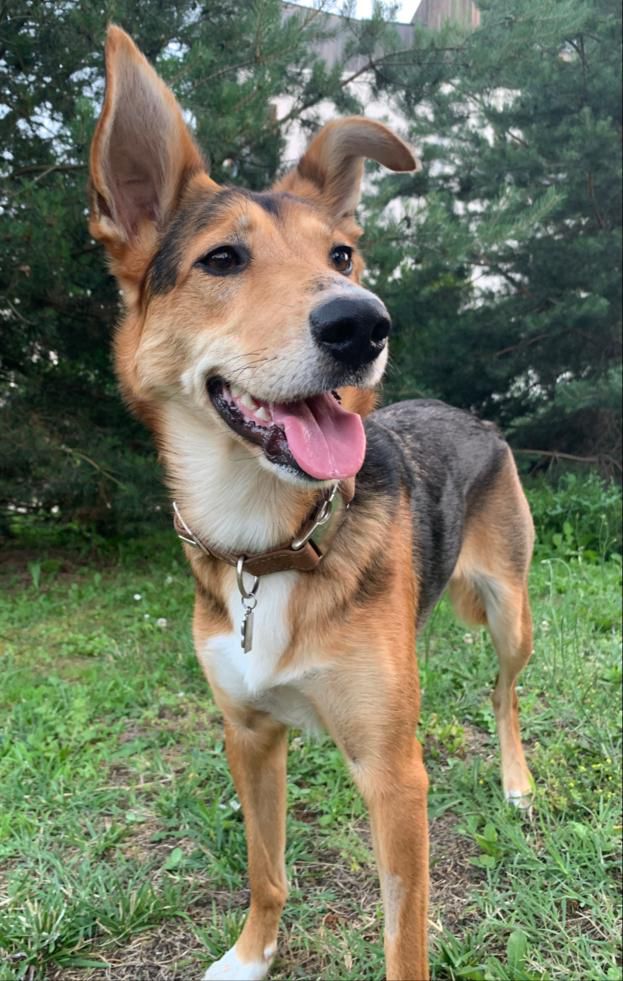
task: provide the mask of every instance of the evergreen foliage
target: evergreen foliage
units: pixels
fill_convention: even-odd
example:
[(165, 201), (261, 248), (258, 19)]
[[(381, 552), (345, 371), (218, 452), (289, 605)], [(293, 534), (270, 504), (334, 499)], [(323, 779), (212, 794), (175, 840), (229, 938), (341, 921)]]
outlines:
[[(381, 178), (366, 204), (366, 247), (372, 283), (390, 307), (396, 326), (388, 398), (435, 395), (494, 419), (520, 448), (583, 456), (613, 473), (620, 446), (618, 419), (620, 384), (620, 13), (611, 0), (482, 0), (482, 25), (474, 33), (418, 31), (408, 52), (378, 10), (372, 21), (352, 25), (343, 60), (360, 53), (371, 67), (373, 95), (402, 110), (426, 165), (419, 175)], [(343, 113), (362, 111), (350, 82), (362, 69), (329, 68), (313, 53), (328, 25), (314, 10), (284, 21), (279, 0), (258, 0), (254, 3), (141, 0), (65, 0), (11, 0), (4, 4), (0, 45), (0, 213), (3, 219), (0, 240), (0, 505), (7, 528), (15, 511), (45, 513), (60, 507), (62, 518), (98, 525), (99, 531), (130, 529), (166, 506), (149, 439), (120, 403), (110, 365), (110, 333), (118, 313), (118, 296), (99, 247), (90, 240), (86, 225), (86, 156), (103, 89), (103, 35), (108, 21), (125, 27), (177, 93), (218, 181), (265, 188), (283, 165), (284, 138), (291, 125), (314, 126), (321, 103)], [(291, 100), (285, 118), (277, 122), (274, 98), (285, 95)]]
[[(14, 507), (43, 514), (60, 507), (65, 520), (76, 519), (107, 529), (132, 527), (165, 503), (149, 437), (121, 405), (110, 365), (110, 335), (118, 313), (118, 292), (105, 267), (103, 250), (90, 239), (87, 230), (87, 164), (89, 144), (103, 93), (103, 44), (106, 25), (112, 20), (125, 28), (173, 88), (190, 119), (215, 179), (259, 189), (271, 183), (282, 160), (285, 132), (304, 114), (306, 125), (313, 124), (317, 104), (329, 98), (341, 113), (356, 112), (361, 108), (343, 84), (339, 65), (330, 70), (313, 54), (324, 25), (313, 11), (284, 22), (279, 1), (199, 3), (194, 0), (105, 0), (97, 5), (85, 0), (20, 0), (3, 5), (2, 37), (0, 41), (0, 146), (0, 203), (3, 223), (0, 244), (0, 451), (2, 462), (0, 497), (6, 527)], [(273, 99), (286, 94), (292, 102), (285, 121), (277, 126)]]
[[(376, 285), (392, 310), (397, 328), (389, 397), (431, 394), (496, 420), (516, 447), (585, 457), (609, 473), (616, 473), (620, 456), (621, 300), (620, 7), (609, 0), (482, 0), (480, 29), (462, 37), (453, 31), (420, 37), (411, 55), (382, 70), (376, 80), (378, 91), (392, 90), (411, 124), (413, 141), (421, 148), (425, 168), (406, 185), (384, 178), (368, 206), (376, 209), (376, 225), (369, 233), (369, 254)], [(388, 222), (382, 210), (397, 195), (410, 194), (401, 222)]]

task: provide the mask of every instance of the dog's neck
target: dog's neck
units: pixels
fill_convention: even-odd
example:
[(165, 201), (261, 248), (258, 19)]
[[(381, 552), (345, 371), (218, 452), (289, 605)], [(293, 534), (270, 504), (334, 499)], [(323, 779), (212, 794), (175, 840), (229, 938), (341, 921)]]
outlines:
[(259, 552), (279, 545), (294, 537), (309, 514), (318, 496), (318, 492), (297, 487), (282, 480), (268, 470), (236, 440), (213, 425), (206, 425), (200, 414), (171, 401), (163, 413), (163, 455), (168, 479), (185, 520), (197, 537), (219, 549), (234, 552)]

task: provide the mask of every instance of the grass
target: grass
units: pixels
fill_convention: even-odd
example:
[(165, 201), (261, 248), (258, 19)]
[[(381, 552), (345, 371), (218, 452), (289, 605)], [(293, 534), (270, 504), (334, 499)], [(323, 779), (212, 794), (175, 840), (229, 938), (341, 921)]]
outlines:
[[(0, 981), (23, 979), (193, 979), (237, 937), (247, 900), (242, 818), (225, 763), (221, 723), (194, 658), (190, 635), (191, 584), (177, 545), (169, 533), (95, 556), (49, 548), (44, 554), (8, 556), (0, 586)], [(445, 603), (438, 608), (419, 647), (424, 706), (421, 730), (431, 780), (432, 894), (431, 920), (432, 968), (436, 979), (619, 979), (620, 732), (619, 561), (570, 559), (557, 550), (537, 555), (531, 580), (536, 629), (535, 656), (520, 680), (523, 731), (538, 791), (534, 823), (527, 825), (502, 801), (489, 690), (496, 671), (486, 635), (455, 623)], [(337, 751), (328, 741), (313, 742), (291, 734), (287, 865), (291, 887), (274, 979), (382, 979), (380, 904), (365, 812)]]

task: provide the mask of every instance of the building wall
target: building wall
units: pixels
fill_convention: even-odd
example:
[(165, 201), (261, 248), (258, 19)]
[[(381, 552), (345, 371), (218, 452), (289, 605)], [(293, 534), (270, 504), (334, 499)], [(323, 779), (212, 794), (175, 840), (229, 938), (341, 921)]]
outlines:
[[(393, 26), (405, 48), (411, 47), (416, 29), (422, 27), (438, 30), (448, 22), (464, 27), (478, 27), (480, 16), (477, 7), (471, 0), (422, 0), (410, 23), (394, 23)], [(330, 66), (340, 62), (349, 39), (353, 23), (357, 23), (356, 19), (329, 13), (294, 3), (286, 2), (283, 6), (283, 15), (286, 20), (293, 16), (306, 20), (312, 20), (333, 36), (320, 43), (317, 50), (322, 59)], [(350, 71), (355, 71), (364, 66), (365, 58), (350, 58), (345, 67)]]
[(480, 21), (480, 14), (475, 4), (468, 0), (423, 0), (413, 18), (413, 24), (420, 24), (429, 28), (438, 30), (449, 22), (467, 28), (476, 28)]

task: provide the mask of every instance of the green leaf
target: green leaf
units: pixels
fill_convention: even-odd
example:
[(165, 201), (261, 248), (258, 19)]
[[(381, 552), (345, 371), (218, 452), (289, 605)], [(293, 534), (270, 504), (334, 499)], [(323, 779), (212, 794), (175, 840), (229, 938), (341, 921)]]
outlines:
[(514, 930), (510, 935), (507, 944), (507, 956), (509, 968), (513, 971), (519, 971), (523, 966), (528, 947), (528, 940), (526, 934), (520, 930)]
[(179, 847), (175, 847), (170, 853), (163, 865), (163, 869), (169, 871), (178, 867), (183, 862), (184, 856), (183, 850)]
[(497, 860), (495, 856), (487, 854), (483, 854), (479, 856), (470, 858), (470, 863), (477, 867), (485, 869), (492, 869), (496, 866)]
[(484, 828), (482, 836), (488, 842), (494, 843), (498, 841), (498, 836), (497, 831), (493, 824), (487, 823)]
[(110, 968), (110, 964), (104, 961), (90, 959), (77, 957), (75, 958), (71, 957), (69, 958), (63, 958), (63, 965), (67, 967), (72, 967), (90, 969), (101, 970)]

